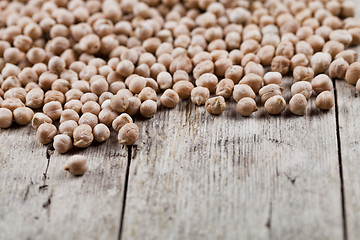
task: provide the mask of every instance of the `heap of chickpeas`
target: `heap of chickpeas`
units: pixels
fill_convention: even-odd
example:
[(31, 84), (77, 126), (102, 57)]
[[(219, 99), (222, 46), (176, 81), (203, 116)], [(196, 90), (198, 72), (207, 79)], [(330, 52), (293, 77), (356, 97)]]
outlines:
[[(334, 106), (333, 79), (344, 79), (360, 91), (360, 65), (357, 53), (346, 48), (360, 44), (360, 20), (354, 17), (354, 2), (342, 0), (181, 0), (31, 0), (27, 1), (0, 1), (0, 128), (8, 128), (15, 122), (20, 125), (33, 124), (39, 142), (43, 144), (52, 143), (57, 152), (64, 153), (75, 147), (86, 148), (94, 141), (103, 142), (109, 138), (111, 128), (118, 133), (119, 144), (132, 145), (138, 140), (139, 130), (132, 117), (138, 114), (150, 119), (159, 107), (157, 100), (166, 108), (174, 108), (181, 99), (189, 99), (198, 106), (204, 105), (209, 114), (221, 114), (226, 108), (226, 99), (232, 98), (237, 102), (236, 109), (241, 116), (250, 116), (261, 103), (268, 114), (280, 114), (288, 105), (283, 97), (282, 76), (292, 74), (293, 80), (288, 108), (294, 115), (305, 115), (308, 101), (312, 96), (316, 97), (315, 104), (319, 109), (328, 110)], [(67, 164), (65, 169), (75, 174), (82, 174), (87, 170), (85, 158), (75, 155)], [(268, 65), (270, 70), (264, 71)]]

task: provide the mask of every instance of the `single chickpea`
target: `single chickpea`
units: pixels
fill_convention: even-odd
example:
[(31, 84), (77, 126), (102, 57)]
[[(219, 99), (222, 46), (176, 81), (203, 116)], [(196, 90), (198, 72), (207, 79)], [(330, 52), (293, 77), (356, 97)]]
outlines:
[(138, 76), (133, 78), (132, 78), (128, 86), (130, 91), (134, 93), (140, 93), (142, 89), (146, 87), (146, 79), (144, 77)]
[(117, 133), (125, 124), (129, 123), (133, 123), (133, 121), (129, 114), (125, 113), (120, 114), (118, 117), (116, 117), (112, 123), (112, 127)]
[(92, 93), (94, 93), (99, 96), (103, 93), (107, 91), (108, 91), (109, 86), (107, 81), (103, 78), (99, 78), (92, 82), (91, 81), (90, 88)]
[(291, 87), (291, 95), (293, 96), (298, 93), (304, 94), (303, 95), (307, 98), (305, 99), (309, 99), (311, 97), (312, 93), (312, 86), (310, 82), (306, 81), (298, 81), (300, 82), (295, 82)]
[(242, 116), (247, 117), (251, 115), (254, 112), (258, 110), (256, 103), (254, 99), (249, 97), (244, 97), (239, 100), (236, 106), (236, 111)]
[(160, 98), (160, 100), (161, 104), (168, 108), (173, 108), (177, 105), (179, 101), (179, 97), (178, 95), (175, 91), (171, 89), (167, 89), (162, 95)]
[(123, 60), (117, 65), (116, 69), (116, 73), (117, 72), (123, 77), (127, 77), (131, 75), (134, 71), (134, 65), (131, 61), (127, 60)]
[(157, 110), (157, 106), (156, 102), (155, 102), (151, 100), (145, 100), (140, 106), (140, 113), (143, 117), (150, 118), (155, 114)]
[(57, 101), (61, 103), (62, 104), (66, 103), (65, 102), (65, 97), (63, 93), (59, 91), (55, 90), (50, 90), (45, 93), (44, 102), (45, 104), (50, 102), (53, 101)]
[(49, 71), (58, 75), (65, 69), (66, 65), (65, 61), (61, 58), (57, 56), (55, 56), (51, 58), (48, 63), (48, 67)]
[(261, 76), (251, 73), (245, 76), (244, 76), (240, 82), (240, 84), (246, 84), (250, 86), (253, 90), (255, 93), (259, 93), (258, 92), (262, 86), (263, 82), (263, 80)]
[(53, 144), (54, 149), (61, 154), (64, 153), (68, 152), (72, 147), (72, 140), (68, 135), (64, 134), (59, 134), (54, 137)]
[(226, 79), (222, 79), (218, 84), (216, 88), (216, 95), (219, 96), (223, 96), (225, 99), (231, 97), (234, 87), (234, 82), (230, 79), (224, 78)]
[(225, 78), (230, 79), (232, 80), (234, 84), (236, 84), (240, 81), (243, 76), (243, 72), (244, 72), (243, 68), (240, 66), (234, 65), (236, 66), (232, 66), (226, 70), (225, 74)]
[(86, 148), (90, 146), (93, 141), (94, 137), (92, 131), (92, 127), (86, 124), (80, 124), (79, 126), (74, 129), (73, 136), (74, 142), (74, 146), (80, 148)]
[(127, 96), (123, 94), (117, 94), (112, 97), (110, 101), (110, 105), (113, 110), (119, 113), (121, 113), (125, 111), (128, 107), (129, 105), (129, 101)]
[(217, 76), (224, 76), (227, 69), (231, 67), (232, 65), (232, 60), (228, 58), (224, 58), (217, 60), (215, 63), (215, 72)]
[[(139, 111), (141, 103), (141, 100), (137, 97), (133, 97), (133, 96), (128, 98), (129, 102), (129, 106), (128, 107), (125, 111), (127, 113), (132, 116), (136, 115)], [(100, 112), (99, 115), (100, 116)], [(98, 118), (100, 119), (100, 117)]]
[(313, 36), (309, 36), (306, 40), (306, 42), (308, 42), (312, 48), (313, 48), (314, 52), (318, 52), (321, 51), (325, 43), (325, 41), (323, 37), (319, 35), (311, 35)]
[(33, 128), (36, 129), (42, 124), (45, 123), (51, 123), (53, 122), (51, 118), (50, 118), (46, 115), (43, 113), (35, 113), (32, 119), (31, 123)]
[(359, 78), (360, 74), (360, 62), (353, 62), (348, 68), (346, 72), (345, 79), (348, 83), (352, 84), (356, 84)]
[(195, 87), (191, 92), (191, 101), (195, 104), (199, 106), (205, 104), (207, 100), (208, 100), (210, 96), (210, 92), (208, 88), (199, 86), (200, 87)]
[(248, 97), (255, 99), (256, 97), (256, 95), (253, 90), (249, 85), (245, 84), (238, 84), (234, 86), (233, 95), (234, 100), (238, 102), (239, 100), (243, 98)]
[(210, 60), (206, 60), (202, 62), (201, 62), (194, 67), (193, 71), (193, 75), (195, 79), (197, 79), (201, 76), (206, 73), (213, 73), (214, 71), (214, 63)]
[(6, 108), (0, 108), (0, 129), (3, 128), (8, 128), (12, 125), (13, 119), (13, 115), (12, 111)]
[(82, 108), (82, 104), (83, 105), (80, 100), (76, 99), (73, 99), (65, 103), (64, 108), (65, 109), (72, 109), (76, 111), (77, 113), (81, 113), (80, 112)]
[(298, 115), (305, 115), (306, 113), (307, 101), (306, 97), (302, 94), (298, 93), (298, 94), (293, 95), (289, 102), (289, 109), (293, 114)]
[(20, 99), (16, 98), (8, 98), (4, 100), (3, 101), (1, 107), (4, 108), (6, 108), (12, 111), (13, 111), (18, 108), (20, 107), (24, 107), (25, 106), (23, 102)]
[(333, 40), (329, 40), (331, 41), (326, 42), (322, 50), (322, 52), (329, 53), (333, 59), (334, 58), (337, 54), (345, 49), (344, 45), (338, 41)]
[[(120, 130), (118, 136), (118, 141), (120, 144), (127, 145), (134, 145), (137, 140), (139, 136), (139, 131), (138, 126), (134, 123), (126, 123)], [(151, 101), (150, 99), (149, 101)]]
[(77, 112), (75, 110), (71, 109), (65, 109), (62, 113), (60, 119), (60, 123), (70, 120), (73, 120), (77, 122), (79, 120), (79, 116)]
[(1, 85), (2, 90), (5, 92), (12, 88), (17, 87), (21, 87), (21, 84), (19, 80), (16, 76), (10, 76), (6, 78)]
[(56, 136), (57, 132), (57, 129), (53, 124), (45, 122), (46, 123), (42, 123), (37, 129), (36, 135), (38, 140), (40, 143), (45, 145), (48, 144), (54, 140), (52, 139)]
[(82, 107), (82, 113), (87, 113), (87, 112), (91, 113), (95, 115), (98, 115), (101, 109), (100, 105), (97, 102), (93, 101), (89, 101), (85, 103), (84, 103)]
[(274, 84), (281, 85), (282, 83), (282, 77), (281, 73), (277, 72), (268, 72), (264, 75), (263, 80), (264, 78), (264, 85)]
[(52, 85), (58, 78), (58, 76), (56, 74), (48, 72), (43, 72), (39, 77), (39, 85), (43, 88), (41, 89), (45, 90), (45, 91), (50, 89)]
[(26, 101), (26, 97), (27, 93), (25, 89), (20, 87), (15, 87), (10, 89), (3, 94), (4, 99), (11, 97), (17, 98), (24, 102)]
[(325, 74), (320, 74), (313, 79), (311, 83), (312, 87), (312, 88), (316, 93), (320, 93), (324, 91), (331, 91), (333, 88), (333, 84), (330, 78)]
[(10, 63), (15, 64), (19, 63), (23, 58), (24, 60), (25, 54), (18, 49), (19, 48), (13, 47), (11, 47), (4, 50), (3, 57), (6, 62)]
[(218, 83), (218, 79), (217, 76), (211, 73), (206, 73), (202, 75), (196, 80), (196, 85), (199, 86), (205, 87), (209, 89), (211, 93), (214, 93), (216, 91), (216, 87)]
[(62, 122), (59, 126), (59, 133), (61, 134), (65, 134), (69, 136), (71, 138), (73, 137), (73, 133), (76, 127), (78, 127), (78, 123), (76, 121), (72, 120), (67, 120), (69, 121)]
[(19, 73), (18, 78), (22, 86), (26, 86), (29, 82), (36, 82), (38, 81), (38, 77), (36, 71), (31, 68), (27, 67), (23, 69), (21, 69), (23, 70)]
[(250, 62), (260, 63), (260, 59), (259, 56), (255, 55), (257, 54), (252, 53), (248, 53), (245, 55), (244, 56), (241, 61), (241, 65), (244, 67)]
[(45, 60), (46, 56), (46, 53), (44, 49), (38, 47), (34, 47), (30, 49), (29, 49), (27, 53), (26, 52), (26, 57), (29, 62), (33, 64), (40, 63), (41, 63)]
[(80, 99), (80, 101), (84, 104), (89, 101), (93, 101), (97, 102), (99, 98), (96, 94), (92, 93), (86, 93), (82, 95)]
[(259, 96), (261, 97), (261, 101), (265, 103), (269, 98), (274, 96), (277, 95), (281, 95), (283, 90), (283, 88), (276, 84), (270, 84), (263, 87), (259, 90)]
[(142, 102), (146, 101), (147, 100), (152, 100), (156, 102), (157, 100), (157, 95), (155, 91), (154, 89), (153, 91), (153, 89), (149, 87), (144, 87), (146, 88), (143, 88), (139, 94), (139, 97)]
[(104, 124), (100, 123), (96, 125), (93, 130), (94, 139), (98, 142), (104, 142), (108, 139), (110, 138), (110, 131), (108, 127)]
[(259, 57), (260, 61), (263, 66), (267, 66), (271, 64), (272, 61), (275, 54), (275, 47), (271, 45), (266, 45), (262, 47), (261, 47), (258, 52), (257, 55)]
[(158, 74), (157, 78), (157, 82), (161, 90), (165, 90), (171, 88), (173, 83), (172, 77), (170, 73), (166, 72), (162, 72)]
[(281, 113), (286, 107), (286, 102), (283, 97), (279, 95), (275, 95), (267, 100), (264, 105), (264, 107), (265, 111), (272, 115), (276, 115)]
[(183, 70), (178, 70), (174, 72), (173, 77), (173, 81), (174, 83), (182, 80), (189, 81), (190, 81), (189, 74)]
[(294, 53), (294, 48), (293, 44), (289, 41), (283, 41), (277, 46), (276, 51), (276, 56), (283, 56), (289, 59), (291, 59), (293, 57)]
[(26, 125), (31, 122), (31, 121), (33, 117), (34, 113), (30, 108), (26, 107), (18, 107), (20, 108), (16, 108), (13, 112), (14, 119), (17, 124), (22, 125)]
[(316, 97), (315, 104), (319, 109), (324, 110), (328, 110), (332, 108), (335, 104), (334, 94), (332, 92), (328, 91), (323, 91)]
[(93, 54), (97, 53), (100, 49), (101, 45), (100, 38), (95, 34), (88, 34), (81, 38), (79, 42), (79, 46), (82, 51), (88, 54)]
[(205, 107), (207, 111), (211, 114), (218, 115), (222, 113), (226, 108), (226, 104), (225, 99), (221, 96), (216, 96), (218, 97), (213, 97), (208, 99), (205, 103)]
[(64, 94), (71, 89), (71, 85), (68, 80), (63, 79), (59, 79), (54, 81), (51, 87), (52, 90), (55, 90), (60, 92)]
[(298, 41), (300, 42), (296, 43), (295, 49), (296, 47), (296, 54), (302, 53), (303, 54), (308, 58), (310, 59), (313, 54), (314, 54), (314, 50), (313, 49), (309, 43), (305, 41)]
[(188, 99), (190, 97), (192, 89), (194, 88), (193, 84), (191, 82), (184, 80), (183, 80), (176, 82), (173, 86), (173, 90), (178, 94), (180, 98), (184, 99)]
[(326, 70), (329, 66), (331, 62), (332, 58), (330, 54), (329, 53), (321, 52), (317, 52), (319, 53), (315, 53), (311, 58), (310, 62), (312, 69), (313, 67), (314, 73), (315, 75), (325, 72)]
[(289, 71), (290, 63), (291, 63), (289, 59), (283, 56), (277, 56), (273, 58), (271, 65), (271, 71), (273, 71), (281, 73), (283, 75), (284, 75)]
[(291, 70), (293, 70), (297, 67), (299, 66), (308, 67), (309, 65), (309, 61), (308, 59), (304, 54), (300, 53), (295, 55), (291, 58)]
[(60, 102), (56, 101), (51, 101), (53, 102), (46, 103), (43, 107), (43, 112), (48, 116), (54, 121), (59, 119), (61, 117), (62, 111), (62, 106)]
[(345, 77), (346, 72), (349, 66), (348, 62), (343, 59), (345, 58), (338, 58), (331, 63), (329, 67), (329, 75), (331, 78), (344, 79)]
[(88, 113), (84, 113), (80, 118), (78, 122), (80, 124), (78, 125), (85, 124), (86, 124), (93, 128), (98, 124), (98, 117), (95, 115), (91, 113), (87, 112)]
[(314, 75), (314, 71), (313, 69), (309, 67), (298, 66), (294, 69), (293, 74), (294, 79), (296, 82), (301, 81), (309, 81), (309, 82), (313, 79)]
[(356, 52), (352, 50), (345, 50), (339, 53), (335, 56), (335, 59), (342, 58), (344, 58), (346, 62), (347, 61), (349, 65), (357, 61), (358, 56), (357, 52)]
[(64, 166), (64, 169), (73, 175), (78, 176), (84, 175), (87, 170), (88, 170), (87, 161), (86, 157), (81, 155), (74, 155), (67, 160)]
[(329, 36), (330, 40), (332, 40), (337, 41), (341, 43), (346, 47), (350, 45), (353, 40), (352, 36), (350, 32), (346, 30), (335, 30), (331, 32)]

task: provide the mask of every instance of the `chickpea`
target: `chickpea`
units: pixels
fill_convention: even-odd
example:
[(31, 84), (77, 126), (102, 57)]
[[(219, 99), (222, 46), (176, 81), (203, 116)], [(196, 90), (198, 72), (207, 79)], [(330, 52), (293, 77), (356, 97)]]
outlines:
[(92, 93), (86, 93), (82, 95), (80, 99), (80, 101), (84, 104), (89, 101), (93, 101), (97, 102), (99, 98), (96, 94)]
[(289, 59), (291, 59), (293, 57), (294, 53), (294, 48), (293, 44), (289, 41), (283, 41), (277, 46), (276, 51), (276, 56), (283, 56)]
[(15, 64), (19, 63), (23, 58), (24, 60), (25, 54), (22, 52), (17, 48), (15, 47), (11, 47), (4, 50), (3, 57), (5, 61), (10, 63)]
[(221, 96), (216, 96), (218, 97), (213, 97), (208, 99), (205, 103), (205, 107), (208, 112), (212, 114), (217, 115), (221, 114), (225, 109), (226, 108), (226, 104), (225, 99)]
[(296, 67), (301, 66), (305, 67), (309, 66), (309, 61), (308, 59), (304, 54), (300, 53), (295, 55), (291, 58), (291, 70), (294, 70)]
[(8, 98), (4, 100), (3, 101), (1, 106), (2, 108), (6, 108), (12, 111), (13, 111), (18, 108), (20, 107), (24, 107), (25, 106), (23, 102), (19, 99), (18, 98), (14, 98), (10, 97), (11, 98)]
[(93, 132), (94, 137), (97, 142), (104, 142), (108, 139), (110, 138), (110, 132), (109, 128), (104, 124), (100, 123), (94, 127)]
[(334, 95), (332, 92), (328, 91), (323, 91), (316, 97), (315, 104), (319, 109), (324, 110), (328, 110), (332, 108), (334, 106), (335, 102)]
[(32, 122), (32, 127), (35, 129), (37, 129), (41, 124), (46, 123), (51, 123), (53, 122), (51, 118), (50, 118), (46, 115), (43, 113), (35, 113), (32, 119), (31, 124)]
[(71, 89), (71, 85), (67, 80), (63, 79), (59, 79), (54, 81), (51, 87), (52, 90), (55, 90), (60, 92), (64, 94)]
[(309, 36), (306, 40), (310, 45), (313, 48), (314, 52), (318, 52), (321, 51), (325, 43), (325, 41), (323, 37), (319, 35), (311, 35), (313, 36)]
[(6, 108), (0, 108), (0, 129), (3, 128), (9, 128), (12, 124), (13, 119), (13, 115), (12, 111)]
[[(139, 131), (138, 126), (134, 123), (126, 123), (120, 130), (118, 136), (118, 141), (120, 144), (127, 145), (134, 145), (137, 140), (139, 136)], [(150, 101), (152, 100), (147, 100)]]
[(11, 97), (17, 98), (24, 102), (26, 101), (26, 97), (27, 93), (25, 89), (20, 87), (15, 87), (10, 89), (3, 94), (4, 99)]
[(117, 94), (111, 98), (110, 105), (112, 109), (120, 113), (124, 112), (128, 107), (129, 105), (129, 101), (127, 96), (123, 94)]
[(48, 72), (43, 72), (39, 77), (39, 85), (43, 88), (41, 89), (45, 90), (45, 91), (50, 89), (52, 85), (58, 78), (58, 76), (56, 74)]
[(240, 66), (232, 66), (226, 70), (225, 74), (225, 78), (230, 79), (236, 84), (240, 81), (243, 76), (243, 68)]
[(94, 93), (99, 96), (103, 93), (107, 91), (108, 91), (109, 86), (107, 81), (103, 78), (99, 78), (91, 82), (90, 87), (92, 93)]
[(306, 97), (302, 94), (298, 93), (298, 94), (293, 95), (289, 102), (289, 108), (292, 113), (296, 115), (305, 115), (306, 113), (307, 101)]
[(125, 124), (129, 123), (133, 123), (133, 121), (129, 114), (125, 113), (120, 114), (118, 117), (116, 117), (112, 123), (112, 126), (114, 130), (118, 132)]
[(86, 157), (85, 157), (81, 155), (74, 155), (67, 160), (64, 166), (64, 169), (73, 175), (78, 176), (84, 175), (87, 170), (88, 170), (87, 161)]
[(162, 72), (157, 75), (157, 82), (159, 85), (160, 89), (165, 90), (171, 88), (173, 83), (172, 77), (170, 73), (166, 72)]
[(271, 97), (265, 102), (264, 107), (265, 111), (272, 115), (276, 115), (281, 113), (286, 107), (286, 103), (283, 97), (279, 95), (276, 95)]
[(36, 72), (32, 68), (26, 67), (19, 73), (18, 78), (22, 86), (26, 86), (29, 82), (36, 82), (38, 81), (38, 77)]
[(281, 73), (277, 72), (268, 72), (264, 75), (263, 80), (264, 78), (264, 85), (274, 84), (281, 85), (282, 83), (282, 77)]
[(173, 77), (173, 81), (174, 83), (182, 80), (188, 81), (190, 80), (189, 77), (188, 73), (183, 70), (178, 70), (174, 72)]
[(117, 65), (116, 69), (116, 73), (117, 71), (122, 77), (126, 77), (130, 76), (133, 72), (135, 68), (134, 69), (134, 65), (131, 61), (127, 60), (123, 60)]
[(63, 93), (59, 91), (55, 90), (50, 90), (45, 93), (44, 102), (45, 104), (50, 102), (53, 101), (57, 101), (61, 103), (62, 104), (66, 103), (65, 102), (65, 97)]
[(210, 60), (205, 60), (196, 65), (193, 70), (193, 75), (195, 79), (197, 79), (201, 76), (206, 73), (213, 73), (214, 71), (214, 63)]
[(157, 100), (157, 95), (155, 90), (149, 87), (144, 87), (146, 88), (143, 88), (139, 94), (139, 97), (142, 102), (146, 100), (152, 100), (156, 102)]
[(190, 97), (192, 89), (194, 88), (193, 84), (191, 82), (184, 80), (183, 80), (176, 82), (173, 86), (173, 90), (178, 94), (180, 98), (184, 99), (188, 99)]
[(352, 84), (356, 84), (359, 78), (360, 74), (360, 64), (359, 62), (355, 62), (351, 64), (350, 65), (346, 72), (345, 79), (348, 83)]
[(76, 111), (77, 113), (81, 113), (80, 112), (82, 108), (82, 104), (80, 100), (76, 99), (73, 99), (71, 100), (66, 103), (65, 102), (64, 109), (72, 109)]
[(271, 45), (266, 45), (259, 49), (259, 50), (257, 54), (258, 58), (259, 56), (260, 61), (263, 66), (267, 66), (271, 64), (272, 61), (275, 54), (275, 47)]
[(329, 75), (331, 78), (344, 79), (345, 77), (346, 72), (349, 66), (348, 62), (346, 61), (342, 58), (338, 58), (331, 63), (329, 67)]
[(296, 82), (301, 81), (311, 81), (313, 79), (314, 75), (314, 70), (312, 68), (308, 67), (299, 66), (294, 69), (293, 74), (294, 79)]
[(62, 106), (60, 102), (56, 101), (51, 101), (53, 102), (46, 103), (43, 107), (43, 112), (48, 116), (54, 121), (59, 119), (61, 117), (62, 111)]
[(358, 79), (356, 86), (356, 90), (359, 94), (360, 92), (360, 82)]
[(314, 73), (315, 75), (325, 72), (326, 70), (329, 66), (331, 62), (332, 58), (330, 54), (329, 53), (321, 52), (317, 52), (319, 53), (315, 53), (311, 58), (310, 62), (312, 69), (313, 67)]
[(232, 62), (231, 59), (227, 58), (223, 58), (218, 60), (215, 62), (215, 72), (217, 76), (224, 76), (227, 69), (231, 67), (232, 66)]
[(53, 124), (45, 122), (46, 123), (42, 123), (37, 129), (36, 135), (38, 140), (40, 143), (45, 145), (51, 143), (56, 135), (57, 134), (57, 130), (55, 126)]
[(59, 126), (59, 133), (61, 134), (65, 134), (72, 138), (73, 137), (73, 133), (76, 127), (78, 127), (78, 125), (76, 121), (72, 120), (70, 120), (62, 122)]
[(273, 58), (271, 65), (271, 71), (273, 71), (281, 73), (282, 75), (286, 74), (289, 70), (290, 64), (290, 60), (287, 58), (283, 56), (277, 56)]
[(340, 58), (344, 58), (345, 61), (347, 61), (349, 65), (357, 61), (358, 56), (357, 52), (356, 52), (352, 50), (345, 50), (341, 52), (336, 55), (335, 58), (336, 59)]
[(175, 91), (171, 89), (167, 89), (162, 95), (160, 98), (160, 100), (161, 104), (168, 108), (173, 108), (177, 105), (179, 101), (179, 97), (178, 95)]
[(21, 87), (21, 84), (17, 77), (13, 76), (10, 76), (6, 78), (1, 85), (2, 90), (5, 92), (12, 88), (17, 87)]
[(311, 83), (312, 87), (312, 88), (316, 93), (320, 93), (324, 91), (331, 91), (333, 88), (333, 84), (331, 80), (328, 76), (324, 74), (320, 74), (313, 79)]
[(276, 84), (270, 84), (261, 88), (259, 92), (259, 96), (261, 97), (261, 101), (265, 103), (270, 97), (277, 95), (281, 95), (283, 88)]
[(92, 142), (94, 138), (92, 131), (92, 127), (86, 124), (80, 124), (79, 126), (75, 128), (73, 134), (74, 142), (74, 146), (80, 148), (85, 148), (91, 145)]
[(138, 76), (133, 78), (132, 78), (128, 86), (130, 91), (134, 93), (140, 93), (142, 89), (146, 87), (146, 79), (144, 77)]
[(216, 88), (216, 95), (219, 96), (224, 96), (222, 97), (227, 98), (231, 97), (234, 87), (234, 82), (230, 79), (225, 78), (220, 81)]
[(307, 98), (305, 99), (309, 99), (311, 97), (312, 93), (312, 86), (310, 82), (306, 81), (298, 81), (300, 82), (295, 82), (291, 87), (291, 95), (293, 96), (298, 93), (304, 94), (303, 95)]
[(82, 51), (88, 54), (93, 54), (97, 53), (100, 49), (101, 45), (100, 38), (95, 34), (88, 34), (81, 38), (79, 42), (79, 46)]
[(145, 100), (140, 106), (140, 113), (143, 117), (150, 118), (155, 114), (157, 110), (157, 106), (156, 102), (155, 102), (151, 100)]
[(199, 86), (200, 87), (195, 87), (191, 92), (191, 101), (195, 104), (199, 106), (205, 104), (207, 100), (208, 100), (210, 96), (210, 92), (208, 88), (203, 87)]
[(256, 103), (254, 99), (250, 97), (244, 97), (239, 100), (236, 106), (236, 111), (242, 116), (247, 117), (251, 115), (254, 112), (258, 110)]
[(245, 76), (244, 76), (240, 82), (240, 84), (246, 84), (250, 86), (253, 90), (255, 93), (259, 93), (258, 92), (262, 86), (263, 82), (263, 80), (261, 76), (251, 73)]
[(18, 107), (20, 108), (16, 108), (13, 112), (14, 119), (17, 124), (22, 125), (26, 125), (31, 122), (31, 121), (33, 117), (34, 113), (30, 108), (26, 107)]
[(80, 118), (78, 122), (80, 124), (78, 125), (85, 124), (86, 124), (93, 128), (98, 124), (98, 117), (95, 115), (91, 113), (87, 112), (88, 113), (84, 113)]
[(128, 99), (129, 101), (129, 105), (125, 112), (132, 116), (136, 115), (139, 111), (141, 103), (141, 100), (137, 97), (129, 97)]
[(62, 154), (68, 152), (72, 147), (72, 140), (68, 135), (64, 134), (59, 134), (54, 137), (53, 144), (54, 149), (58, 152)]

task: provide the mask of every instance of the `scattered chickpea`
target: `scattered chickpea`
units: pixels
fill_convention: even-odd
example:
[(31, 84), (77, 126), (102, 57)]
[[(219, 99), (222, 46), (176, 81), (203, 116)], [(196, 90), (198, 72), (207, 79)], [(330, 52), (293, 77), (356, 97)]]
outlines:
[(222, 97), (227, 98), (231, 97), (234, 87), (234, 82), (230, 79), (224, 78), (226, 79), (222, 79), (218, 84), (216, 88), (216, 95), (219, 96), (224, 96)]
[(155, 90), (149, 87), (146, 87), (142, 89), (138, 96), (139, 96), (139, 97), (142, 102), (146, 100), (152, 100), (156, 102), (157, 100), (157, 95)]
[(108, 127), (104, 124), (100, 123), (96, 125), (93, 130), (94, 139), (98, 142), (104, 142), (108, 139), (110, 138), (110, 131)]
[(213, 97), (208, 99), (205, 103), (205, 107), (208, 112), (212, 114), (217, 115), (221, 114), (225, 109), (226, 108), (226, 104), (225, 99), (221, 96), (216, 96), (218, 97)]
[(64, 134), (58, 134), (60, 135), (56, 135), (53, 140), (53, 146), (56, 151), (62, 154), (67, 152), (71, 149), (73, 144), (72, 145), (72, 140), (68, 135)]
[(291, 63), (289, 59), (283, 56), (277, 56), (275, 57), (274, 57), (271, 63), (271, 71), (278, 72), (282, 74), (282, 75), (286, 74), (289, 70), (290, 64)]
[(273, 84), (281, 85), (282, 83), (282, 77), (281, 73), (277, 72), (268, 72), (264, 75), (263, 79), (264, 81), (264, 85)]
[(92, 127), (86, 124), (80, 124), (79, 126), (74, 129), (73, 136), (74, 142), (74, 146), (80, 148), (85, 148), (91, 145), (92, 142), (94, 138), (92, 131)]
[(283, 88), (276, 84), (270, 84), (263, 87), (259, 90), (259, 96), (261, 97), (261, 101), (265, 103), (270, 97), (277, 95), (281, 95), (283, 90)]
[[(160, 98), (160, 100), (161, 104), (168, 108), (173, 108), (178, 104), (179, 100), (179, 96), (175, 91), (171, 89), (167, 89), (162, 95)], [(195, 89), (191, 90), (194, 91), (194, 90)]]
[(57, 101), (51, 101), (53, 102), (46, 103), (43, 107), (43, 112), (48, 116), (54, 121), (59, 119), (61, 116), (63, 110), (62, 107), (61, 103)]
[(34, 111), (27, 107), (18, 107), (20, 108), (16, 108), (13, 112), (14, 119), (17, 124), (22, 125), (26, 125), (31, 122), (32, 119), (34, 115)]
[(87, 161), (86, 157), (81, 155), (75, 155), (71, 157), (65, 162), (64, 169), (65, 170), (69, 172), (69, 173), (73, 175), (78, 176), (84, 175), (87, 170), (88, 170)]
[(184, 99), (188, 99), (190, 97), (192, 89), (194, 88), (193, 84), (191, 82), (184, 80), (183, 80), (176, 82), (173, 86), (173, 90), (178, 94), (180, 98)]
[(18, 98), (14, 98), (10, 97), (11, 98), (4, 99), (1, 106), (2, 108), (6, 108), (12, 111), (14, 111), (16, 108), (23, 107), (25, 106), (23, 102), (19, 99)]
[(98, 117), (95, 115), (89, 112), (84, 113), (80, 118), (78, 122), (80, 124), (78, 125), (86, 124), (93, 128), (98, 124)]
[(39, 142), (44, 145), (49, 143), (52, 142), (57, 133), (57, 129), (53, 124), (45, 122), (46, 123), (42, 123), (37, 129), (36, 135)]
[(143, 117), (150, 118), (156, 113), (157, 109), (157, 103), (151, 100), (145, 100), (140, 106), (140, 113)]
[(314, 71), (313, 69), (309, 67), (298, 66), (294, 69), (293, 74), (294, 79), (296, 82), (301, 81), (311, 81), (313, 79), (314, 75)]
[(32, 127), (35, 129), (37, 129), (41, 124), (46, 123), (51, 123), (53, 122), (52, 119), (43, 113), (35, 113), (31, 121)]
[(205, 104), (207, 100), (208, 100), (210, 96), (210, 92), (208, 88), (199, 86), (200, 87), (195, 87), (191, 92), (191, 101), (195, 104), (199, 106)]
[(259, 93), (258, 92), (262, 86), (263, 82), (263, 81), (262, 77), (256, 74), (251, 73), (245, 76), (244, 76), (240, 82), (240, 84), (246, 84), (250, 86), (253, 90), (255, 93)]
[(12, 125), (13, 119), (13, 112), (6, 108), (0, 108), (0, 129), (3, 128), (8, 128)]
[(315, 75), (325, 72), (326, 70), (329, 66), (331, 62), (332, 58), (332, 57), (329, 53), (321, 52), (317, 52), (319, 53), (315, 53), (311, 58), (310, 62), (312, 69), (313, 67), (314, 73)]
[(116, 117), (112, 123), (112, 127), (117, 133), (125, 124), (129, 123), (132, 123), (133, 121), (129, 114), (125, 113), (120, 114), (118, 117)]
[(68, 136), (72, 138), (73, 137), (73, 133), (76, 127), (78, 127), (78, 123), (76, 121), (72, 120), (70, 120), (62, 122), (59, 126), (59, 133), (68, 135)]
[[(120, 130), (118, 136), (118, 141), (120, 144), (127, 145), (134, 145), (137, 140), (139, 136), (139, 131), (138, 126), (134, 123), (126, 123)], [(146, 101), (150, 101), (152, 100), (148, 100)]]
[(324, 74), (320, 74), (313, 79), (311, 83), (312, 87), (312, 88), (316, 93), (320, 93), (324, 91), (331, 91), (333, 88), (333, 84), (331, 80), (328, 76)]
[(291, 87), (291, 95), (293, 96), (298, 93), (304, 94), (303, 95), (307, 98), (305, 99), (309, 99), (311, 97), (312, 93), (312, 86), (310, 82), (306, 81), (298, 81), (300, 82), (295, 82)]
[(300, 115), (304, 115), (306, 114), (307, 100), (305, 96), (302, 94), (298, 93), (294, 95), (293, 95), (289, 102), (289, 109), (293, 114)]
[(351, 64), (350, 65), (346, 72), (345, 79), (348, 83), (352, 84), (356, 84), (359, 78), (360, 74), (360, 62), (355, 62)]
[(276, 95), (270, 98), (265, 102), (264, 107), (265, 111), (269, 113), (269, 114), (276, 115), (281, 113), (286, 107), (286, 103), (283, 97), (279, 95)]
[(318, 108), (322, 110), (328, 110), (332, 108), (334, 106), (335, 102), (334, 95), (332, 92), (328, 91), (322, 91), (316, 98), (315, 103)]
[(113, 110), (119, 113), (121, 113), (125, 111), (128, 107), (129, 106), (129, 102), (128, 97), (124, 94), (117, 94), (112, 97), (110, 101), (110, 105)]
[(242, 116), (247, 117), (251, 115), (254, 112), (258, 110), (256, 103), (254, 99), (250, 97), (244, 97), (239, 100), (236, 106), (236, 111)]

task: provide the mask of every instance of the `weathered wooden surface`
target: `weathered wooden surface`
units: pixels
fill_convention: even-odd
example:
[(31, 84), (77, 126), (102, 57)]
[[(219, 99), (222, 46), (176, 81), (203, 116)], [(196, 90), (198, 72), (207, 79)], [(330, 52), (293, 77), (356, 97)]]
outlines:
[(335, 110), (321, 112), (316, 109), (312, 100), (306, 117), (296, 117), (286, 112), (281, 116), (269, 117), (262, 108), (251, 118), (243, 118), (235, 113), (235, 103), (230, 103), (226, 111), (220, 116), (211, 116), (203, 109), (184, 102), (173, 111), (162, 110), (153, 118), (148, 121), (138, 121), (142, 138), (134, 148), (130, 168), (123, 228), (122, 239), (343, 239), (342, 208), (336, 134)]
[(355, 87), (342, 80), (336, 80), (339, 120), (339, 131), (341, 147), (341, 156), (343, 175), (346, 218), (348, 233), (348, 240), (354, 240), (359, 239), (360, 233), (360, 95), (356, 94)]
[(82, 177), (73, 177), (63, 170), (64, 161), (72, 153), (61, 156), (56, 153), (37, 143), (34, 132), (30, 127), (4, 130), (0, 134), (1, 141), (0, 148), (0, 239), (118, 239), (123, 200), (126, 172), (128, 161), (128, 153), (127, 148), (118, 145), (115, 136), (105, 144), (94, 146), (80, 152), (88, 157), (89, 171)]

